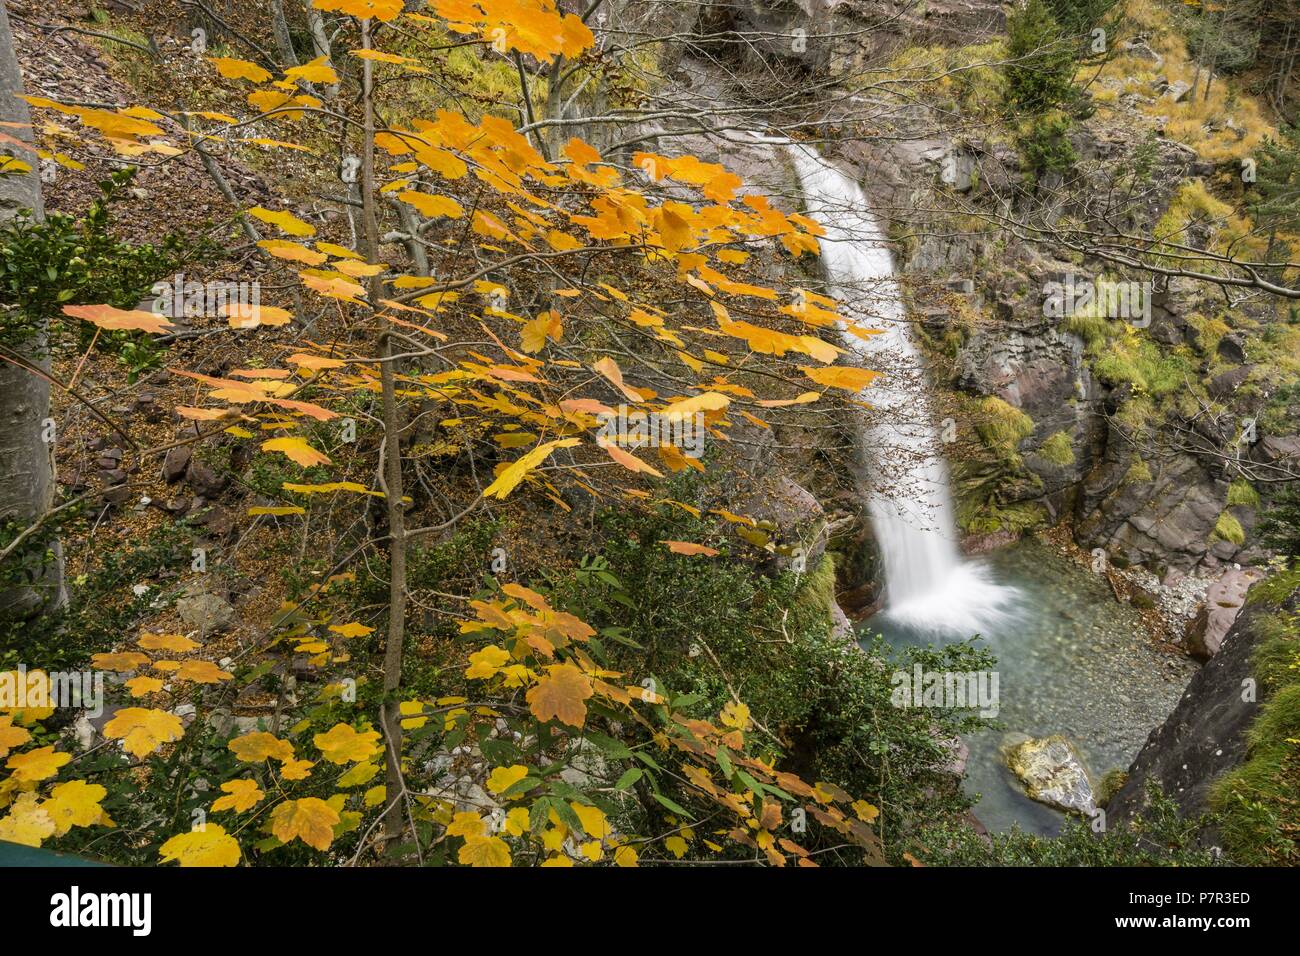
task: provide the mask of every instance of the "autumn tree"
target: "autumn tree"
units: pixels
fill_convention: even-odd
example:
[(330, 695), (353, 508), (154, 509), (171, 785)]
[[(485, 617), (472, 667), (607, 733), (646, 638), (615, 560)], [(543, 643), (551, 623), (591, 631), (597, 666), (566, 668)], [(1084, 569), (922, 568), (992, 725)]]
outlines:
[[(176, 415), (196, 425), (192, 442), (241, 442), (297, 471), (248, 511), (262, 522), (311, 522), (318, 501), (349, 530), (234, 665), (210, 660), (202, 643), (172, 631), (145, 631), (92, 658), (93, 667), (121, 674), (125, 703), (103, 730), (131, 759), (145, 785), (167, 789), (172, 835), (157, 846), (161, 859), (188, 865), (236, 865), (250, 853), (328, 851), (351, 832), (356, 855), (381, 847), (391, 858), (485, 866), (609, 861), (632, 866), (645, 853), (681, 857), (689, 844), (777, 865), (816, 863), (802, 824), (825, 846), (879, 862), (874, 806), (828, 781), (810, 783), (778, 767), (779, 751), (737, 694), (715, 713), (691, 712), (696, 697), (613, 667), (603, 636), (541, 588), (497, 579), (485, 590), (450, 596), (466, 653), (442, 678), (443, 694), (408, 689), (411, 557), (479, 511), (521, 497), (567, 514), (576, 495), (629, 508), (678, 508), (703, 520), (703, 509), (663, 497), (657, 480), (706, 467), (672, 442), (659, 444), (655, 461), (602, 425), (622, 409), (700, 428), (721, 444), (738, 425), (769, 430), (780, 416), (843, 411), (878, 373), (849, 363), (838, 335), (872, 333), (840, 317), (835, 300), (810, 288), (771, 288), (750, 266), (753, 255), (816, 256), (821, 226), (803, 214), (785, 213), (722, 166), (693, 156), (637, 151), (628, 167), (576, 136), (549, 141), (530, 126), (527, 64), (586, 64), (596, 38), (582, 17), (542, 0), (435, 0), (429, 12), (404, 11), (401, 0), (314, 0), (315, 9), (338, 17), (340, 45), (274, 74), (257, 63), (216, 55), (210, 61), (240, 114), (135, 105), (112, 109), (27, 96), (30, 105), (76, 123), (86, 145), (126, 161), (168, 163), (193, 151), (220, 185), (220, 151), (254, 147), (353, 175), (356, 242), (322, 236), (322, 219), (284, 202), (240, 208), (241, 226), (290, 293), (282, 302), (228, 302), (220, 319), (232, 338), (270, 335), (295, 322), (298, 300), (317, 315), (308, 332), (281, 344), (276, 361), (216, 373), (172, 366), (195, 390)], [(11, 775), (0, 837), (36, 843), (78, 827), (110, 826), (104, 786), (64, 772), (72, 757), (53, 746), (38, 747), (32, 730), (50, 714), (34, 706), (1, 717)], [(411, 116), (401, 94), (463, 44), (510, 59), (520, 80), (523, 123), (449, 109)], [(208, 721), (226, 689), (255, 685), (294, 659), (304, 666), (314, 691), (269, 728), (236, 733)], [(498, 815), (441, 798), (418, 755), (473, 745)], [(100, 303), (64, 307), (66, 321), (155, 336), (175, 327), (165, 315)], [(467, 462), (462, 474), (417, 473), (415, 428), (428, 428)], [(765, 554), (791, 549), (751, 517), (717, 506), (709, 520)], [(583, 789), (559, 775), (590, 747), (602, 752), (617, 776)], [(188, 791), (173, 801), (171, 759), (218, 780), (220, 795)], [(655, 812), (641, 815), (654, 832), (620, 832), (610, 820), (631, 794)], [(696, 541), (650, 541), (671, 561), (711, 560), (720, 550)], [(356, 589), (379, 573), (386, 585), (380, 606), (354, 607)], [(367, 426), (353, 454), (335, 430), (358, 418)], [(192, 701), (203, 716), (187, 726), (173, 705)], [(331, 102), (311, 91), (337, 85), (348, 92)], [(433, 480), (449, 508), (426, 491)]]

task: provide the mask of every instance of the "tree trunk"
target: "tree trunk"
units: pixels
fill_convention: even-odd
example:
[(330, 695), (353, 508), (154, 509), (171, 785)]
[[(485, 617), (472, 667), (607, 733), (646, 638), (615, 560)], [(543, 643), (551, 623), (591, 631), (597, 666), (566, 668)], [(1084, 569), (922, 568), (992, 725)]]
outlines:
[[(305, 8), (307, 20), (311, 36), (315, 59), (325, 55), (328, 62), (332, 63), (331, 51), (329, 37), (321, 12), (312, 4), (311, 0), (306, 0)], [(322, 88), (326, 99), (332, 102), (338, 96), (339, 84), (332, 84)]]
[[(15, 534), (45, 514), (52, 506), (54, 493), (53, 440), (46, 423), (50, 413), (49, 381), (9, 361), (0, 360), (0, 524), (13, 524)], [(5, 579), (18, 570), (22, 582), (0, 593), (0, 613), (29, 617), (45, 607), (61, 604), (63, 590), (61, 553), (55, 547), (52, 560), (46, 560), (46, 546), (40, 544), (17, 551), (7, 563)], [(23, 86), (4, 3), (0, 0), (0, 121), (25, 125), (4, 128), (9, 135), (26, 142), (31, 142), (30, 115), (21, 95)], [(36, 219), (43, 219), (39, 172), (40, 164), (36, 154), (9, 144), (6, 149), (31, 166), (31, 172), (0, 177), (0, 220), (12, 219), (24, 208)], [(48, 371), (44, 334), (16, 343), (0, 342), (1, 347)]]
[(272, 33), (284, 67), (289, 68), (299, 65), (291, 40), (289, 28), (282, 0), (270, 0)]

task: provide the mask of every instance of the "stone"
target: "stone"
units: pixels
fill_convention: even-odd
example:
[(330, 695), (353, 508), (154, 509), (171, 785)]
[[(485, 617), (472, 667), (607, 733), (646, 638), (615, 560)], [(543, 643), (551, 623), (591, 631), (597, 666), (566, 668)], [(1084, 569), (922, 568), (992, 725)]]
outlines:
[[(1175, 802), (1180, 818), (1195, 819), (1207, 810), (1215, 783), (1245, 759), (1249, 747), (1248, 734), (1258, 715), (1259, 705), (1253, 695), (1243, 695), (1244, 681), (1256, 678), (1252, 658), (1269, 631), (1260, 624), (1277, 610), (1267, 604), (1253, 602), (1245, 606), (1235, 620), (1219, 652), (1193, 675), (1180, 701), (1164, 722), (1154, 729), (1129, 768), (1125, 781), (1107, 805), (1109, 827), (1122, 826), (1143, 814), (1149, 803), (1148, 789), (1153, 788)], [(1223, 845), (1212, 824), (1194, 837), (1194, 845), (1205, 846)], [(1300, 611), (1300, 588), (1281, 602), (1283, 611)]]
[(856, 644), (856, 637), (853, 624), (837, 600), (832, 600), (830, 608), (832, 623), (832, 637), (837, 639)]
[(1145, 38), (1138, 37), (1124, 42), (1120, 45), (1123, 52), (1132, 57), (1152, 63), (1156, 69), (1162, 68), (1164, 60), (1162, 56), (1150, 46)]
[(1181, 102), (1185, 99), (1191, 88), (1190, 84), (1183, 81), (1172, 81), (1163, 90), (1162, 96), (1170, 99), (1174, 102)]
[(1218, 343), (1217, 350), (1218, 356), (1227, 362), (1237, 365), (1245, 363), (1247, 359), (1245, 348), (1245, 338), (1239, 333), (1230, 333), (1223, 336)]
[(196, 520), (209, 534), (217, 538), (224, 538), (232, 534), (235, 528), (235, 519), (226, 509), (219, 507), (210, 507)]
[(226, 486), (227, 480), (224, 476), (218, 475), (211, 467), (200, 461), (191, 460), (186, 472), (186, 479), (197, 494), (208, 499), (213, 499), (219, 496)]
[(1091, 779), (1082, 757), (1073, 743), (1060, 734), (1047, 737), (1013, 742), (1004, 748), (1003, 754), (1008, 766), (1023, 784), (1027, 795), (1032, 799), (1064, 811), (1078, 813), (1088, 817), (1094, 816), (1097, 810)]
[(162, 466), (162, 478), (166, 483), (171, 484), (178, 482), (184, 478), (192, 457), (192, 448), (187, 445), (181, 445), (168, 450), (164, 458)]
[(1249, 365), (1241, 365), (1233, 369), (1215, 376), (1209, 384), (1208, 389), (1210, 395), (1218, 399), (1224, 399), (1230, 397), (1248, 378), (1253, 367)]
[(1183, 640), (1190, 655), (1202, 660), (1209, 660), (1221, 650), (1225, 638), (1243, 607), (1249, 587), (1263, 576), (1263, 572), (1250, 568), (1230, 568), (1222, 573), (1208, 588), (1203, 606), (1189, 626)]
[[(779, 545), (797, 549), (802, 553), (802, 567), (795, 570), (812, 571), (824, 553), (828, 538), (826, 515), (819, 501), (806, 489), (783, 475), (760, 478), (747, 491), (737, 507), (740, 512), (772, 526)], [(794, 558), (780, 557), (775, 562), (778, 571), (793, 566)]]
[(115, 485), (105, 489), (101, 494), (101, 498), (106, 504), (115, 505), (123, 505), (133, 497), (133, 493), (129, 487), (125, 485)]
[(235, 610), (224, 597), (209, 591), (199, 591), (181, 597), (177, 600), (176, 609), (182, 621), (190, 628), (198, 631), (202, 634), (212, 634), (226, 629), (235, 619)]

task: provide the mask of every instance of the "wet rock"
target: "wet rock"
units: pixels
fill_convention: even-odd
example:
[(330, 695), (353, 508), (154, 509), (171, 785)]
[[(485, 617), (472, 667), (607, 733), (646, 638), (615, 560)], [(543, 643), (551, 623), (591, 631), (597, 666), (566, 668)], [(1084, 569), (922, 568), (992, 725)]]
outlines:
[(1248, 589), (1264, 575), (1256, 569), (1241, 569), (1233, 568), (1226, 571), (1208, 588), (1204, 605), (1193, 620), (1184, 638), (1189, 655), (1207, 661), (1221, 650), (1225, 638), (1243, 607)]
[(1008, 766), (1020, 780), (1030, 798), (1061, 810), (1078, 813), (1091, 818), (1096, 812), (1094, 793), (1089, 774), (1075, 745), (1062, 735), (1054, 735), (1044, 738), (1019, 740), (1015, 738), (1005, 746), (1003, 753)]

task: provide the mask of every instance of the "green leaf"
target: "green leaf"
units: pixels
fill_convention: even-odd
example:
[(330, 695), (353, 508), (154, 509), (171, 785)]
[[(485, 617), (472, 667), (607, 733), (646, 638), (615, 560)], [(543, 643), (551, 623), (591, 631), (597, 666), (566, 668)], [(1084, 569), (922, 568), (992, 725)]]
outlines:
[(644, 772), (639, 768), (633, 767), (628, 770), (620, 777), (615, 786), (615, 791), (624, 791), (630, 788), (642, 777)]
[(674, 813), (686, 819), (693, 819), (690, 813), (674, 801), (658, 792), (652, 794), (655, 799), (662, 805)]
[(585, 738), (607, 755), (616, 759), (625, 759), (631, 757), (632, 751), (620, 741), (600, 733), (590, 731), (586, 733)]

